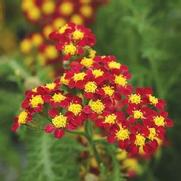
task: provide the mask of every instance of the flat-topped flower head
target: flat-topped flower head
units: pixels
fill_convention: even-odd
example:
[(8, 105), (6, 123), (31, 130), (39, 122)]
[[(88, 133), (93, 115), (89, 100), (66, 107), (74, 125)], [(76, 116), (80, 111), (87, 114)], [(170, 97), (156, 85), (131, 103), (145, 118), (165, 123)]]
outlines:
[(37, 96), (33, 96), (30, 101), (30, 105), (34, 108), (35, 108), (40, 105), (44, 104), (44, 101), (41, 95), (35, 95)]

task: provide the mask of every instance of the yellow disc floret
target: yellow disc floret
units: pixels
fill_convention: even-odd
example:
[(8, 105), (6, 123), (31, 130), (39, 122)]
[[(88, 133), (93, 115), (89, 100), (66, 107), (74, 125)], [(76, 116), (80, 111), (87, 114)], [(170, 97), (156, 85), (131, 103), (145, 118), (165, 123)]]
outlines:
[(21, 43), (20, 45), (20, 49), (22, 53), (29, 53), (31, 50), (32, 46), (32, 42), (28, 39), (24, 39)]
[(116, 75), (115, 78), (115, 83), (118, 85), (125, 87), (127, 84), (127, 80), (121, 73), (120, 75)]
[(111, 69), (119, 69), (121, 66), (121, 64), (117, 62), (113, 61), (111, 61), (110, 63), (109, 61), (108, 67)]
[(44, 104), (44, 100), (43, 100), (41, 95), (35, 95), (37, 96), (33, 96), (30, 101), (31, 106), (34, 108), (38, 106), (39, 105), (40, 105)]
[(143, 117), (143, 113), (141, 111), (137, 110), (136, 110), (134, 112), (133, 110), (133, 115), (134, 119), (142, 119)]
[(109, 96), (112, 96), (114, 94), (114, 90), (113, 87), (109, 86), (104, 86), (103, 89), (105, 94)]
[(68, 108), (68, 111), (72, 112), (73, 114), (77, 116), (82, 110), (82, 106), (79, 104), (77, 104), (71, 103)]
[(46, 57), (50, 59), (54, 59), (58, 57), (58, 53), (55, 47), (51, 45), (50, 45), (46, 47), (45, 52)]
[(54, 12), (55, 7), (55, 3), (52, 1), (47, 1), (43, 3), (42, 6), (42, 11), (46, 14), (48, 15)]
[(149, 95), (149, 100), (151, 104), (156, 105), (158, 103), (158, 99), (155, 97), (151, 95)]
[(80, 25), (84, 23), (83, 19), (80, 15), (76, 14), (72, 16), (70, 21), (76, 24)]
[(97, 86), (95, 82), (91, 81), (89, 83), (88, 81), (85, 85), (85, 92), (94, 93), (95, 93), (95, 92), (97, 88)]
[(84, 77), (87, 75), (83, 72), (79, 73), (75, 73), (73, 77), (74, 81), (77, 81), (84, 80)]
[(53, 90), (56, 86), (56, 84), (54, 83), (49, 83), (44, 86), (50, 90)]
[(104, 104), (100, 101), (102, 100), (100, 100), (99, 99), (95, 101), (91, 100), (89, 101), (89, 105), (92, 111), (96, 112), (97, 114), (101, 114), (105, 108)]
[(41, 35), (37, 33), (38, 34), (34, 34), (32, 37), (32, 39), (34, 46), (39, 46), (43, 41), (43, 39)]
[(93, 11), (91, 6), (87, 5), (85, 5), (81, 7), (80, 10), (81, 14), (86, 17), (88, 17), (92, 16)]
[(80, 63), (84, 66), (88, 68), (92, 66), (93, 62), (92, 58), (88, 58), (84, 57), (81, 61)]
[(143, 135), (139, 134), (137, 134), (136, 137), (135, 141), (135, 145), (139, 146), (143, 146), (145, 143), (145, 137)]
[(63, 49), (64, 54), (69, 55), (67, 54), (74, 55), (75, 55), (77, 50), (76, 47), (77, 46), (75, 46), (71, 43), (66, 45), (65, 45)]
[(59, 8), (60, 13), (64, 15), (68, 16), (73, 12), (74, 8), (73, 3), (69, 2), (65, 2), (61, 4)]
[(60, 83), (63, 84), (68, 85), (69, 81), (69, 80), (65, 78), (65, 74), (66, 76), (65, 72), (61, 77), (60, 79)]
[(61, 101), (65, 100), (66, 97), (60, 93), (56, 93), (52, 96), (52, 100), (57, 103), (57, 102), (61, 102)]
[(84, 37), (84, 33), (78, 30), (75, 30), (72, 35), (73, 39), (76, 40), (80, 40)]
[(23, 111), (19, 114), (18, 119), (18, 123), (21, 124), (25, 124), (27, 120), (28, 114), (26, 111)]
[(131, 102), (133, 104), (137, 104), (141, 103), (141, 96), (137, 94), (131, 94), (129, 97), (129, 102)]
[(155, 125), (160, 126), (164, 126), (165, 124), (165, 120), (163, 116), (156, 116), (154, 119)]
[(154, 128), (149, 128), (149, 134), (148, 138), (151, 140), (154, 140), (156, 136), (156, 129)]
[(118, 130), (116, 134), (117, 139), (123, 141), (129, 138), (129, 130), (127, 129), (125, 129), (121, 127), (120, 128), (119, 132)]
[(92, 71), (92, 73), (95, 77), (96, 78), (97, 78), (103, 75), (105, 73), (103, 71), (99, 69), (96, 69)]
[(52, 121), (53, 125), (57, 128), (65, 128), (67, 123), (67, 117), (61, 114), (52, 119)]
[(40, 10), (37, 8), (36, 7), (32, 7), (31, 10), (28, 11), (28, 15), (30, 19), (34, 20), (38, 20), (40, 18), (41, 14)]
[(116, 121), (117, 116), (115, 114), (111, 114), (107, 116), (106, 115), (104, 122), (110, 124), (114, 124)]
[(65, 25), (66, 21), (62, 18), (56, 18), (53, 22), (53, 26), (57, 29), (62, 26)]

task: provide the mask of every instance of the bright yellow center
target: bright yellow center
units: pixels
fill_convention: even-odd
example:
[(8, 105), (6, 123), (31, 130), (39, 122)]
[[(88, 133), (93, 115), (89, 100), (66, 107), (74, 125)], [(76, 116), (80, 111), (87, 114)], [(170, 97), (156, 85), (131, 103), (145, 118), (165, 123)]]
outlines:
[(60, 27), (61, 28), (57, 31), (61, 34), (62, 34), (67, 30), (68, 26), (66, 23), (64, 26)]
[(114, 93), (114, 91), (113, 87), (109, 86), (104, 86), (103, 89), (106, 95), (112, 96)]
[(53, 26), (57, 29), (62, 26), (66, 23), (64, 19), (62, 18), (56, 18), (53, 23)]
[(73, 12), (74, 8), (72, 3), (70, 2), (65, 2), (61, 4), (59, 8), (60, 13), (64, 15), (68, 16)]
[(88, 68), (92, 66), (93, 62), (92, 58), (88, 58), (84, 57), (81, 61), (80, 63), (84, 66)]
[(95, 92), (97, 88), (97, 86), (95, 82), (87, 82), (85, 85), (85, 92), (94, 93), (95, 93)]
[(89, 53), (88, 57), (90, 58), (94, 58), (96, 54), (96, 51), (90, 48), (88, 51), (89, 51)]
[(54, 59), (58, 57), (58, 53), (55, 47), (51, 45), (47, 46), (45, 51), (46, 57), (50, 59)]
[(151, 104), (156, 105), (158, 103), (158, 99), (155, 97), (151, 95), (149, 95), (149, 102), (150, 100)]
[(131, 94), (129, 97), (129, 101), (134, 104), (139, 104), (141, 101), (141, 96), (137, 94)]
[(120, 129), (116, 134), (117, 139), (123, 141), (129, 138), (129, 130), (128, 129), (120, 128)]
[(134, 112), (133, 110), (133, 115), (134, 119), (142, 119), (143, 117), (143, 113), (141, 111), (137, 110), (136, 110)]
[(84, 33), (78, 30), (75, 30), (72, 35), (73, 39), (76, 40), (80, 40), (84, 37)]
[(103, 122), (110, 124), (114, 124), (116, 121), (117, 116), (115, 114), (111, 114), (105, 117), (105, 121)]
[(20, 49), (22, 53), (29, 53), (31, 50), (32, 46), (32, 42), (28, 39), (24, 39), (21, 43), (20, 45)]
[(101, 114), (105, 108), (104, 104), (100, 101), (102, 100), (100, 100), (99, 99), (95, 101), (91, 100), (89, 101), (89, 105), (92, 111), (96, 112), (97, 114)]
[(121, 74), (120, 75), (116, 75), (115, 78), (115, 83), (119, 85), (124, 87), (125, 86), (127, 85), (127, 81), (125, 77)]
[(65, 100), (66, 97), (60, 93), (55, 93), (52, 97), (53, 101), (56, 102), (60, 102), (64, 100)]
[(35, 46), (39, 46), (43, 41), (43, 39), (41, 35), (39, 34), (34, 34), (32, 38), (33, 43)]
[(164, 126), (165, 124), (165, 120), (163, 116), (156, 116), (154, 119), (155, 124), (158, 126)]
[(71, 103), (68, 108), (68, 111), (72, 112), (73, 114), (77, 116), (82, 110), (82, 106), (79, 104), (75, 104)]
[(42, 6), (42, 10), (44, 13), (48, 15), (49, 14), (53, 13), (55, 8), (55, 5), (53, 1), (47, 1), (45, 2), (44, 2)]
[(56, 84), (54, 83), (49, 83), (44, 86), (50, 90), (53, 90), (56, 86)]
[(31, 10), (28, 11), (28, 16), (33, 20), (38, 20), (40, 18), (41, 14), (39, 9), (35, 7), (32, 7)]
[(65, 128), (67, 123), (67, 117), (61, 114), (58, 116), (57, 116), (54, 118), (52, 120), (53, 125), (57, 128)]
[(35, 95), (37, 96), (33, 96), (30, 101), (31, 106), (34, 108), (38, 106), (39, 105), (40, 105), (44, 104), (44, 100), (43, 100), (41, 95)]
[(60, 83), (67, 85), (68, 85), (69, 81), (69, 80), (65, 78), (65, 74), (63, 74), (60, 79)]
[(154, 140), (156, 135), (156, 129), (154, 128), (149, 128), (149, 134), (148, 138), (151, 140)]
[(109, 61), (108, 67), (111, 69), (119, 69), (121, 66), (121, 64), (117, 62), (113, 61), (111, 61), (110, 63)]
[(64, 54), (69, 55), (67, 54), (74, 55), (75, 55), (77, 50), (76, 47), (77, 46), (75, 46), (71, 43), (66, 45), (65, 45), (63, 50)]
[(31, 8), (35, 6), (34, 5), (33, 1), (28, 0), (24, 0), (24, 2), (23, 0), (21, 6), (22, 10), (27, 11), (31, 9)]
[(78, 81), (83, 80), (86, 75), (84, 72), (80, 72), (82, 73), (75, 73), (73, 77), (74, 81)]
[(49, 34), (53, 31), (53, 27), (49, 25), (46, 25), (43, 29), (43, 33), (48, 39)]
[(103, 75), (105, 73), (103, 71), (99, 69), (96, 69), (92, 71), (92, 73), (95, 77), (96, 78), (97, 78)]
[(80, 15), (76, 14), (71, 17), (71, 22), (72, 22), (79, 25), (83, 24), (83, 19)]
[(136, 135), (135, 144), (138, 146), (143, 146), (145, 143), (145, 137), (140, 134), (138, 134)]
[(26, 121), (28, 114), (26, 111), (23, 111), (19, 114), (18, 119), (18, 123), (21, 124), (25, 124), (26, 122)]
[(83, 5), (80, 9), (81, 14), (85, 16), (86, 17), (90, 17), (92, 15), (93, 11), (91, 6), (87, 5)]

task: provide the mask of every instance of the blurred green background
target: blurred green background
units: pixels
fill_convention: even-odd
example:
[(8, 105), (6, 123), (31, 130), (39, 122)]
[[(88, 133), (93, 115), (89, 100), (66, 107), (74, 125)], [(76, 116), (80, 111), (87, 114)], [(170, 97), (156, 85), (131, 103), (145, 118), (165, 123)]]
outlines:
[[(148, 172), (133, 180), (168, 181), (172, 180), (177, 181), (181, 181), (181, 124), (180, 119), (181, 107), (181, 103), (180, 99), (181, 95), (181, 53), (180, 49), (181, 45), (181, 0), (109, 0), (108, 4), (100, 8), (97, 14), (95, 22), (90, 26), (96, 35), (97, 39), (96, 49), (99, 54), (110, 55), (116, 55), (119, 61), (129, 66), (130, 72), (132, 72), (132, 83), (136, 86), (146, 86), (153, 87), (156, 96), (163, 98), (167, 101), (167, 106), (170, 116), (174, 121), (174, 127), (169, 130), (168, 136), (170, 141), (168, 147), (163, 148), (158, 158), (151, 161)], [(31, 164), (35, 166), (40, 158), (35, 154), (44, 147), (37, 148), (37, 144), (44, 139), (38, 141), (38, 137), (35, 132), (31, 139), (25, 138), (29, 144), (25, 144), (24, 130), (18, 135), (13, 134), (10, 129), (13, 117), (19, 110), (24, 91), (21, 85), (29, 82), (29, 72), (21, 63), (22, 58), (18, 53), (18, 44), (20, 39), (24, 36), (31, 26), (25, 20), (21, 11), (20, 4), (20, 0), (1, 0), (0, 15), (0, 90), (0, 177), (2, 181), (26, 180), (28, 181), (34, 179), (36, 172), (30, 170)], [(72, 162), (76, 152), (82, 148), (76, 147), (72, 148), (72, 145), (76, 145), (69, 140), (66, 149), (61, 149), (61, 145), (57, 144), (50, 140), (46, 139), (48, 145), (51, 141), (51, 144), (47, 149), (52, 154), (54, 148), (59, 148), (61, 156), (56, 156), (46, 162), (49, 164), (55, 159), (57, 163), (57, 168), (64, 169), (59, 164), (64, 162), (63, 158), (69, 159), (65, 165), (69, 173), (64, 173), (60, 175), (59, 180), (76, 180), (77, 164)], [(45, 81), (44, 75), (46, 75), (46, 70), (40, 70), (38, 77), (41, 81)], [(35, 153), (28, 152), (28, 150), (35, 149)], [(71, 172), (72, 174), (71, 179), (67, 175)], [(44, 168), (40, 168), (38, 172), (42, 172)], [(27, 158), (31, 159), (27, 165)], [(26, 179), (23, 175), (29, 175)], [(73, 156), (68, 157), (68, 153)], [(40, 180), (44, 178), (42, 175)], [(32, 134), (26, 131), (25, 133)]]

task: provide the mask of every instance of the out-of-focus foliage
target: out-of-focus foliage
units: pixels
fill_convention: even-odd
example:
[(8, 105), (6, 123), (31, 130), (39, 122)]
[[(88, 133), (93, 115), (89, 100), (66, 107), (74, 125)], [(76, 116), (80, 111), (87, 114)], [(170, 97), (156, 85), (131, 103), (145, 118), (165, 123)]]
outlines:
[[(155, 164), (151, 164), (153, 173), (158, 177), (158, 180), (180, 180), (181, 178), (179, 171), (181, 168), (179, 164), (181, 161), (181, 157), (179, 153), (181, 152), (181, 135), (178, 130), (181, 129), (180, 118), (180, 111), (181, 103), (179, 99), (180, 95), (181, 81), (180, 82), (181, 71), (180, 64), (181, 56), (181, 51), (179, 50), (181, 45), (181, 14), (180, 10), (181, 4), (181, 0), (175, 0), (171, 1), (167, 0), (149, 1), (142, 0), (138, 1), (130, 0), (112, 0), (108, 6), (103, 8), (100, 11), (97, 19), (96, 24), (93, 28), (97, 36), (97, 50), (102, 53), (107, 54), (115, 54), (120, 61), (128, 65), (133, 73), (133, 84), (141, 86), (150, 86), (152, 85), (159, 96), (165, 98), (168, 102), (168, 110), (175, 122), (174, 129), (170, 132), (171, 146), (172, 147), (164, 149), (160, 160), (157, 160)], [(145, 179), (144, 177), (143, 180), (147, 180), (148, 173)]]

